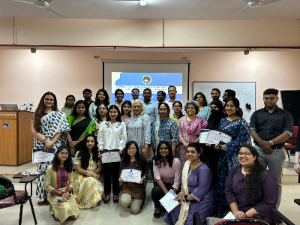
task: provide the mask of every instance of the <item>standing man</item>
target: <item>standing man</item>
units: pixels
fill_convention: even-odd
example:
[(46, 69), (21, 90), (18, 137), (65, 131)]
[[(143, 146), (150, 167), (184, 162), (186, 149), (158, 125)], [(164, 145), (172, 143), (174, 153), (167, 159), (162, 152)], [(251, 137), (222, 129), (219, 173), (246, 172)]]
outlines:
[(171, 85), (168, 88), (168, 94), (170, 98), (169, 99), (165, 101), (169, 106), (170, 110), (170, 115), (173, 115), (174, 113), (173, 108), (173, 104), (175, 101), (179, 101), (181, 102), (183, 107), (182, 108), (182, 112), (184, 116), (185, 114), (184, 109), (184, 105), (181, 100), (176, 99), (176, 95), (177, 91), (175, 86)]
[(133, 90), (132, 88), (131, 94), (133, 99), (131, 102), (135, 101), (134, 100), (139, 99), (140, 92), (138, 88), (134, 88)]
[(211, 92), (211, 96), (213, 100), (219, 100), (219, 99), (221, 95), (221, 93), (219, 89), (217, 88), (213, 88)]
[(83, 96), (84, 100), (88, 105), (89, 107), (90, 105), (90, 104), (94, 102), (94, 101), (91, 100), (92, 95), (92, 91), (89, 89), (84, 89), (83, 92)]
[[(234, 98), (236, 97), (236, 93), (235, 91), (230, 89), (226, 89), (222, 97), (223, 99), (224, 104), (225, 102), (224, 106), (223, 113), (225, 116), (226, 118), (227, 116), (227, 114), (225, 109), (226, 105), (226, 104), (230, 98)], [(243, 112), (240, 106), (239, 110), (239, 114), (242, 118), (243, 115)]]
[(282, 178), (283, 174), (282, 171), (284, 162), (286, 157), (284, 148), (286, 140), (292, 136), (293, 128), (293, 121), (292, 117), (290, 113), (282, 109), (277, 106), (278, 98), (278, 89), (266, 89), (263, 94), (263, 99), (265, 107), (261, 109), (254, 112), (251, 117), (250, 124), (250, 131), (251, 135), (254, 140), (255, 146), (259, 154), (258, 159), (262, 166), (266, 168), (268, 167), (270, 172), (274, 175), (278, 182), (278, 201), (276, 207), (277, 209), (279, 207), (281, 199), (282, 187)]
[(160, 104), (164, 102), (165, 102), (166, 94), (164, 91), (158, 91), (157, 94), (157, 103), (156, 101), (157, 107), (157, 113), (156, 118), (159, 117), (158, 109), (159, 105)]
[(151, 120), (151, 130), (153, 129), (153, 125), (154, 125), (156, 118), (157, 113), (158, 115), (158, 111), (157, 104), (155, 102), (151, 101), (152, 96), (152, 92), (151, 89), (147, 88), (145, 90), (144, 88), (143, 95), (144, 99), (145, 111), (147, 113)]

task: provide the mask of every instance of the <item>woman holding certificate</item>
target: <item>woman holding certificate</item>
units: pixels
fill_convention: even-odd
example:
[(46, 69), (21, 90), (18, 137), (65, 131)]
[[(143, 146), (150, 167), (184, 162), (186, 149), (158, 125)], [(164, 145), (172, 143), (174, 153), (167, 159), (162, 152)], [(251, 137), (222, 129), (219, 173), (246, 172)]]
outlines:
[(200, 147), (198, 143), (189, 143), (186, 154), (188, 159), (185, 163), (182, 173), (182, 187), (180, 192), (175, 199), (184, 201), (169, 213), (166, 213), (164, 220), (167, 224), (174, 225), (193, 225), (193, 216), (194, 212), (198, 212), (200, 216), (201, 221), (203, 225), (206, 225), (206, 217), (211, 216), (213, 211), (214, 205), (214, 193), (213, 189), (211, 185), (212, 179), (212, 174), (210, 169), (206, 163), (205, 164), (205, 159), (200, 152)]
[[(65, 145), (67, 141), (65, 135), (61, 134), (70, 130), (71, 130), (70, 126), (66, 118), (66, 114), (58, 110), (56, 96), (51, 92), (46, 92), (42, 97), (38, 105), (33, 117), (32, 121), (31, 130), (34, 136), (34, 149), (44, 149), (47, 151), (53, 149), (55, 153), (59, 146)], [(46, 176), (42, 175), (37, 178), (36, 185), (36, 194), (38, 198), (38, 205), (41, 206), (45, 204), (48, 205), (49, 203), (47, 199), (48, 197), (48, 192), (44, 189), (45, 177)], [(37, 166), (37, 170), (46, 172), (47, 168), (51, 163), (51, 161), (46, 161), (38, 164)]]
[(199, 103), (196, 101), (188, 101), (185, 106), (185, 110), (187, 114), (187, 116), (183, 116), (179, 121), (178, 127), (179, 129), (179, 141), (180, 143), (178, 147), (178, 157), (180, 161), (183, 168), (185, 162), (187, 158), (186, 153), (186, 151), (188, 144), (193, 142), (195, 143), (199, 143), (199, 140), (200, 130), (205, 128), (208, 124), (203, 118), (199, 117), (196, 116), (199, 111)]
[(218, 206), (218, 217), (221, 217), (228, 212), (229, 208), (225, 195), (225, 185), (226, 179), (231, 168), (235, 166), (239, 165), (238, 158), (239, 149), (240, 149), (242, 145), (246, 144), (250, 145), (251, 143), (250, 131), (247, 122), (243, 119), (239, 113), (239, 100), (235, 98), (231, 98), (226, 104), (225, 110), (228, 116), (227, 118), (222, 118), (219, 129), (232, 137), (231, 141), (223, 145), (216, 145), (215, 148), (218, 152), (219, 161), (218, 162), (218, 176), (215, 191), (216, 198)]
[(147, 166), (146, 162), (140, 154), (137, 143), (133, 141), (129, 141), (126, 145), (124, 152), (124, 157), (121, 162), (120, 169), (120, 176), (119, 181), (123, 183), (122, 187), (121, 204), (124, 208), (130, 207), (132, 213), (137, 214), (140, 212), (141, 206), (145, 197), (146, 191), (146, 187), (144, 182), (148, 174)]
[(154, 217), (159, 219), (161, 212), (161, 208), (159, 200), (171, 189), (176, 193), (178, 192), (180, 186), (181, 178), (181, 166), (180, 162), (178, 158), (174, 158), (172, 152), (172, 147), (168, 141), (161, 141), (158, 145), (157, 150), (157, 154), (154, 158), (153, 163), (154, 179), (155, 177), (154, 187), (152, 190), (152, 199), (155, 205), (155, 210)]
[(113, 180), (113, 202), (118, 204), (119, 200), (118, 196), (120, 191), (119, 184), (119, 171), (122, 152), (126, 144), (127, 139), (126, 126), (124, 122), (122, 122), (119, 109), (117, 105), (111, 105), (109, 108), (107, 121), (101, 123), (97, 138), (98, 142), (98, 157), (100, 157), (102, 161), (103, 170), (104, 176), (104, 191), (105, 195), (104, 203), (106, 204), (110, 201), (111, 187), (111, 176)]

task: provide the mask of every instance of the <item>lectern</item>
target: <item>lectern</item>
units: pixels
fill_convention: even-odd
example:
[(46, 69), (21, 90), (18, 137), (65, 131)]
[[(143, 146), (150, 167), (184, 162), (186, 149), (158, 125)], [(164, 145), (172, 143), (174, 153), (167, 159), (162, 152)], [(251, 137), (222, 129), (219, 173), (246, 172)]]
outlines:
[(0, 110), (0, 165), (9, 165), (14, 166), (23, 164), (32, 161), (32, 152), (34, 140), (34, 137), (31, 131), (31, 120), (33, 116), (33, 112), (23, 111), (8, 111)]

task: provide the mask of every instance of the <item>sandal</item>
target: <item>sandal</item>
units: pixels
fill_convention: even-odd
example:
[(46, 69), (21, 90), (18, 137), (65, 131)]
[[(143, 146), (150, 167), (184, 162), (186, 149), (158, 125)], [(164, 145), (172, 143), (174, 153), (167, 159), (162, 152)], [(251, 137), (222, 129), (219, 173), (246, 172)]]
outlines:
[(110, 201), (110, 196), (108, 195), (106, 196), (109, 196), (108, 201), (105, 196), (104, 200), (104, 204), (108, 204)]
[(45, 198), (44, 203), (45, 205), (49, 205), (49, 201), (46, 199)]
[(37, 205), (38, 203), (38, 206), (43, 206), (45, 203), (45, 201), (38, 201)]
[[(114, 201), (114, 203), (118, 203), (119, 201), (118, 195), (114, 195), (113, 203)], [(115, 197), (115, 196), (117, 196), (116, 200)]]

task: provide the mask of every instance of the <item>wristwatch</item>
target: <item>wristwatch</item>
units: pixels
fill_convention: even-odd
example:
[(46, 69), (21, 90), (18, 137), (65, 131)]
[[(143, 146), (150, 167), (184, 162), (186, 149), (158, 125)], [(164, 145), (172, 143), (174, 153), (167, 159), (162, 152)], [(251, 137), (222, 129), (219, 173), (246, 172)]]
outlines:
[(269, 142), (272, 147), (274, 144), (272, 140), (269, 141)]

